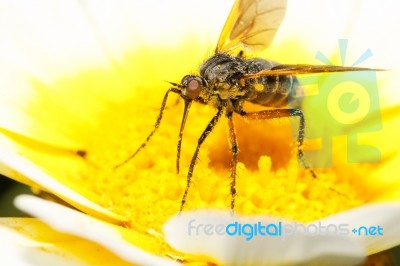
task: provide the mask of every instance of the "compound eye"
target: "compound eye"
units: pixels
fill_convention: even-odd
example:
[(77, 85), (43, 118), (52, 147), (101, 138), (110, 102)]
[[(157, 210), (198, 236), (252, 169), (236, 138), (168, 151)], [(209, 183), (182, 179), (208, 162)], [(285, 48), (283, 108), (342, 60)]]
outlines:
[(183, 93), (185, 95), (189, 98), (192, 99), (194, 99), (198, 97), (201, 91), (203, 83), (201, 79), (199, 77), (195, 76), (187, 76), (185, 77), (184, 78), (182, 84), (184, 88)]

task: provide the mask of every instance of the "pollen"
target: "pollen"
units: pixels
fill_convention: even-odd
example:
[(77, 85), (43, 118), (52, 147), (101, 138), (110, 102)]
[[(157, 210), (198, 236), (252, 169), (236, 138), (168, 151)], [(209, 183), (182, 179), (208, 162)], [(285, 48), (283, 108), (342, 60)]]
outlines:
[(259, 84), (254, 84), (253, 86), (255, 90), (260, 92), (264, 90), (264, 85), (262, 84), (257, 83)]

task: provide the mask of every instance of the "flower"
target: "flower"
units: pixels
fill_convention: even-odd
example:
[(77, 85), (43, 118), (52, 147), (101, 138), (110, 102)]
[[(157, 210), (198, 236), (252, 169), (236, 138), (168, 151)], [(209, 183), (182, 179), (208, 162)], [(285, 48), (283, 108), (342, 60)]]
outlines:
[[(49, 250), (52, 255), (62, 253), (66, 257), (92, 264), (103, 261), (90, 253), (83, 254), (63, 245), (59, 239), (68, 239), (86, 247), (88, 252), (108, 249), (105, 260), (109, 263), (166, 264), (198, 262), (231, 263), (237, 258), (239, 262), (258, 263), (309, 262), (333, 255), (338, 263), (343, 262), (338, 253), (352, 244), (346, 262), (359, 262), (365, 254), (371, 254), (399, 244), (392, 221), (397, 218), (400, 183), (393, 176), (399, 159), (398, 144), (385, 144), (387, 139), (395, 139), (398, 128), (396, 93), (391, 88), (397, 69), (392, 56), (384, 57), (398, 47), (398, 39), (383, 48), (380, 41), (370, 39), (372, 32), (383, 38), (383, 33), (370, 27), (369, 35), (363, 34), (365, 27), (358, 27), (359, 21), (372, 25), (364, 16), (368, 10), (376, 10), (377, 2), (368, 2), (360, 10), (362, 20), (351, 19), (359, 3), (354, 1), (349, 9), (315, 3), (315, 21), (325, 21), (326, 27), (318, 28), (304, 18), (303, 6), (293, 1), (288, 4), (287, 17), (272, 46), (261, 56), (289, 63), (316, 63), (312, 55), (322, 47), (333, 61), (338, 53), (330, 44), (336, 44), (337, 36), (349, 37), (354, 48), (365, 49), (365, 45), (378, 54), (369, 61), (373, 67), (395, 68), (393, 72), (377, 74), (382, 106), (390, 106), (381, 112), (383, 129), (363, 136), (363, 142), (379, 148), (383, 162), (351, 165), (344, 160), (335, 161), (335, 167), (317, 172), (316, 180), (307, 170), (298, 167), (293, 151), (290, 120), (248, 123), (235, 117), (241, 154), (238, 175), (236, 212), (245, 215), (265, 214), (303, 223), (319, 220), (351, 223), (363, 215), (379, 214), (382, 219), (376, 220), (391, 232), (382, 242), (368, 243), (366, 238), (357, 243), (347, 238), (324, 238), (320, 241), (336, 241), (334, 252), (317, 251), (309, 254), (289, 254), (272, 260), (261, 248), (266, 239), (243, 246), (240, 239), (228, 240), (221, 238), (222, 245), (209, 250), (205, 242), (189, 241), (176, 230), (175, 218), (186, 183), (185, 173), (198, 137), (215, 111), (212, 107), (193, 106), (185, 128), (181, 160), (182, 172), (175, 174), (176, 139), (179, 131), (181, 106), (173, 103), (178, 97), (171, 99), (158, 132), (137, 157), (115, 170), (115, 165), (125, 160), (141, 143), (151, 129), (159, 109), (159, 103), (169, 85), (165, 81), (178, 82), (189, 71), (195, 71), (206, 55), (215, 45), (231, 3), (196, 3), (189, 1), (146, 1), (148, 2), (90, 3), (37, 3), (33, 6), (6, 3), (1, 15), (4, 31), (1, 52), (5, 69), (1, 82), (1, 169), (3, 174), (33, 187), (53, 194), (88, 215), (49, 202), (29, 197), (20, 197), (16, 202), (18, 207), (56, 229), (51, 229), (37, 220), (6, 220), (4, 224), (30, 239), (18, 238), (15, 246), (33, 246), (36, 251)], [(222, 121), (202, 147), (185, 210), (208, 208), (229, 209), (229, 150)], [(345, 142), (339, 140), (333, 150), (334, 158), (341, 158), (346, 153)], [(380, 14), (382, 26), (387, 22), (397, 28), (389, 11), (396, 9), (387, 4), (388, 13)], [(292, 240), (314, 247), (319, 243), (300, 237)], [(334, 24), (328, 23), (325, 14), (342, 15)], [(205, 219), (224, 220), (225, 215), (207, 215)], [(358, 129), (345, 127), (341, 131), (345, 135)], [(40, 229), (33, 235), (27, 230), (29, 226)], [(293, 32), (293, 24), (305, 30)], [(7, 235), (15, 236), (15, 231), (4, 230)], [(341, 27), (348, 21), (352, 22), (351, 27)], [(299, 44), (300, 39), (307, 41), (307, 45)], [(393, 215), (385, 210), (397, 211)]]

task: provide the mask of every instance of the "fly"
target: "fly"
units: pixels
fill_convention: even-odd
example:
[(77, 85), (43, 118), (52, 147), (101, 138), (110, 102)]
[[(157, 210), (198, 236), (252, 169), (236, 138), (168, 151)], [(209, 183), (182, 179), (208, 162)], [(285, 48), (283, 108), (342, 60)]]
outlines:
[[(286, 1), (256, 0), (236, 0), (230, 12), (219, 39), (214, 55), (207, 59), (199, 68), (199, 75), (185, 75), (179, 84), (170, 82), (172, 87), (168, 89), (163, 99), (154, 128), (140, 147), (124, 161), (115, 167), (117, 168), (126, 163), (133, 158), (143, 149), (159, 127), (161, 122), (168, 97), (172, 93), (178, 94), (184, 101), (184, 110), (178, 138), (176, 166), (178, 174), (180, 169), (180, 155), (184, 128), (192, 102), (214, 106), (217, 111), (210, 121), (200, 137), (188, 169), (186, 186), (181, 201), (180, 212), (184, 208), (190, 187), (196, 161), (202, 144), (218, 122), (221, 116), (225, 115), (228, 121), (230, 149), (232, 154), (230, 179), (231, 211), (235, 207), (236, 185), (236, 168), (238, 161), (238, 145), (233, 118), (233, 112), (249, 120), (259, 120), (286, 117), (299, 117), (299, 125), (297, 143), (297, 156), (306, 168), (309, 168), (305, 162), (302, 147), (304, 136), (305, 123), (304, 116), (301, 110), (302, 89), (295, 75), (317, 73), (356, 71), (371, 71), (376, 69), (322, 65), (313, 65), (297, 64), (293, 65), (281, 64), (260, 58), (244, 58), (244, 52), (260, 52), (269, 46), (284, 17), (286, 6)], [(243, 109), (244, 102), (249, 102), (270, 108), (269, 109), (255, 112), (248, 112)], [(315, 173), (310, 169), (312, 176), (316, 177)]]

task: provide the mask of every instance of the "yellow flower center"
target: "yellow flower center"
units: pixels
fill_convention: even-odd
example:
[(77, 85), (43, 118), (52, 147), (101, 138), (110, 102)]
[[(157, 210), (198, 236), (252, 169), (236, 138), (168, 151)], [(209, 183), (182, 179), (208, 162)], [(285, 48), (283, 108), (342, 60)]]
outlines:
[[(61, 80), (59, 84), (51, 85), (62, 91), (73, 88), (77, 95), (68, 95), (67, 106), (83, 100), (79, 98), (85, 90), (126, 90), (128, 97), (117, 97), (98, 110), (92, 121), (90, 114), (86, 114), (84, 108), (80, 110), (87, 122), (71, 130), (71, 134), (86, 145), (87, 155), (83, 158), (75, 158), (81, 162), (70, 169), (68, 162), (63, 168), (57, 162), (47, 168), (55, 177), (63, 175), (68, 182), (78, 184), (100, 198), (99, 204), (127, 218), (130, 222), (124, 226), (133, 228), (135, 236), (129, 238), (132, 242), (156, 253), (170, 253), (162, 239), (153, 237), (162, 235), (161, 226), (171, 217), (178, 214), (187, 181), (187, 171), (199, 138), (216, 111), (213, 107), (193, 103), (183, 136), (183, 143), (180, 163), (181, 171), (176, 174), (176, 156), (178, 135), (183, 109), (183, 102), (175, 94), (169, 99), (159, 130), (136, 157), (115, 170), (115, 166), (124, 161), (140, 146), (154, 127), (163, 95), (170, 85), (159, 78), (161, 73), (172, 76), (168, 81), (179, 82), (179, 77), (191, 60), (191, 65), (200, 59), (192, 59), (190, 51), (184, 51), (179, 63), (174, 63), (174, 58), (161, 50), (136, 54), (126, 67), (140, 82), (129, 82), (132, 78), (114, 83), (116, 74), (106, 70), (83, 73), (71, 80)], [(260, 214), (291, 219), (301, 222), (309, 222), (366, 203), (381, 193), (383, 188), (372, 184), (367, 178), (374, 164), (345, 164), (344, 142), (340, 138), (334, 141), (333, 160), (336, 166), (332, 168), (314, 170), (317, 175), (314, 179), (310, 171), (299, 166), (296, 154), (297, 143), (292, 139), (293, 129), (289, 121), (297, 118), (263, 121), (247, 121), (235, 115), (234, 120), (239, 146), (239, 163), (237, 167), (237, 175), (235, 212), (239, 214)], [(231, 198), (230, 190), (231, 156), (227, 133), (227, 120), (223, 117), (202, 146), (197, 160), (184, 210), (207, 208), (229, 210)], [(159, 68), (148, 74), (139, 62), (161, 59), (163, 63)], [(46, 97), (46, 115), (59, 109), (58, 101), (48, 102)], [(50, 164), (51, 158), (41, 156), (37, 161), (42, 164)], [(305, 142), (304, 150), (310, 149), (313, 144)], [(154, 251), (155, 246), (159, 247), (158, 251)], [(37, 87), (46, 86), (37, 83)], [(55, 123), (64, 123), (53, 119)], [(36, 107), (45, 103), (39, 102)], [(96, 103), (96, 99), (88, 99)]]
[[(184, 134), (180, 174), (176, 173), (176, 148), (182, 110), (182, 106), (170, 106), (165, 112), (165, 117), (158, 132), (138, 155), (114, 171), (114, 166), (123, 161), (135, 151), (153, 128), (153, 124), (158, 112), (157, 105), (135, 109), (143, 100), (139, 97), (129, 102), (112, 107), (113, 113), (104, 114), (100, 137), (93, 136), (93, 146), (89, 149), (88, 160), (95, 164), (84, 177), (85, 185), (97, 194), (102, 195), (102, 205), (129, 218), (134, 224), (158, 230), (168, 218), (178, 213), (186, 183), (187, 170), (199, 137), (214, 113), (211, 107), (195, 106), (191, 111)], [(283, 119), (276, 121), (245, 121), (241, 118), (235, 117), (240, 152), (237, 176), (235, 212), (241, 214), (263, 214), (289, 218), (299, 221), (308, 222), (364, 203), (371, 195), (352, 184), (348, 176), (338, 176), (346, 173), (337, 169), (315, 170), (318, 178), (313, 178), (309, 170), (299, 167), (289, 119)], [(231, 158), (226, 131), (226, 119), (222, 119), (202, 148), (195, 167), (185, 209), (215, 208), (229, 210), (231, 197), (230, 192), (230, 169)], [(131, 119), (132, 123), (126, 124)]]
[[(161, 227), (170, 217), (178, 214), (186, 182), (187, 170), (199, 137), (215, 111), (212, 107), (193, 105), (184, 134), (180, 173), (176, 174), (176, 159), (177, 141), (182, 111), (182, 103), (174, 105), (175, 99), (171, 100), (159, 130), (147, 145), (138, 155), (116, 170), (112, 168), (126, 159), (139, 147), (152, 129), (159, 110), (158, 104), (162, 98), (162, 92), (147, 100), (139, 96), (111, 108), (112, 112), (105, 112), (100, 125), (101, 133), (93, 137), (87, 160), (97, 166), (91, 166), (87, 173), (82, 175), (84, 185), (90, 190), (101, 196), (100, 204), (119, 214), (129, 218), (132, 229), (142, 232), (155, 232), (162, 234)], [(318, 178), (313, 178), (310, 172), (298, 165), (291, 127), (288, 118), (274, 121), (254, 121), (248, 122), (239, 117), (235, 117), (235, 121), (240, 152), (237, 176), (235, 212), (239, 214), (261, 214), (287, 218), (302, 222), (309, 222), (365, 203), (375, 193), (370, 189), (358, 184), (352, 178), (355, 172), (360, 176), (367, 176), (369, 167), (359, 168), (315, 170)], [(229, 210), (231, 197), (230, 192), (230, 165), (232, 156), (230, 152), (227, 137), (227, 122), (224, 117), (202, 147), (196, 165), (184, 210), (210, 208)], [(130, 239), (140, 245), (148, 240)]]

